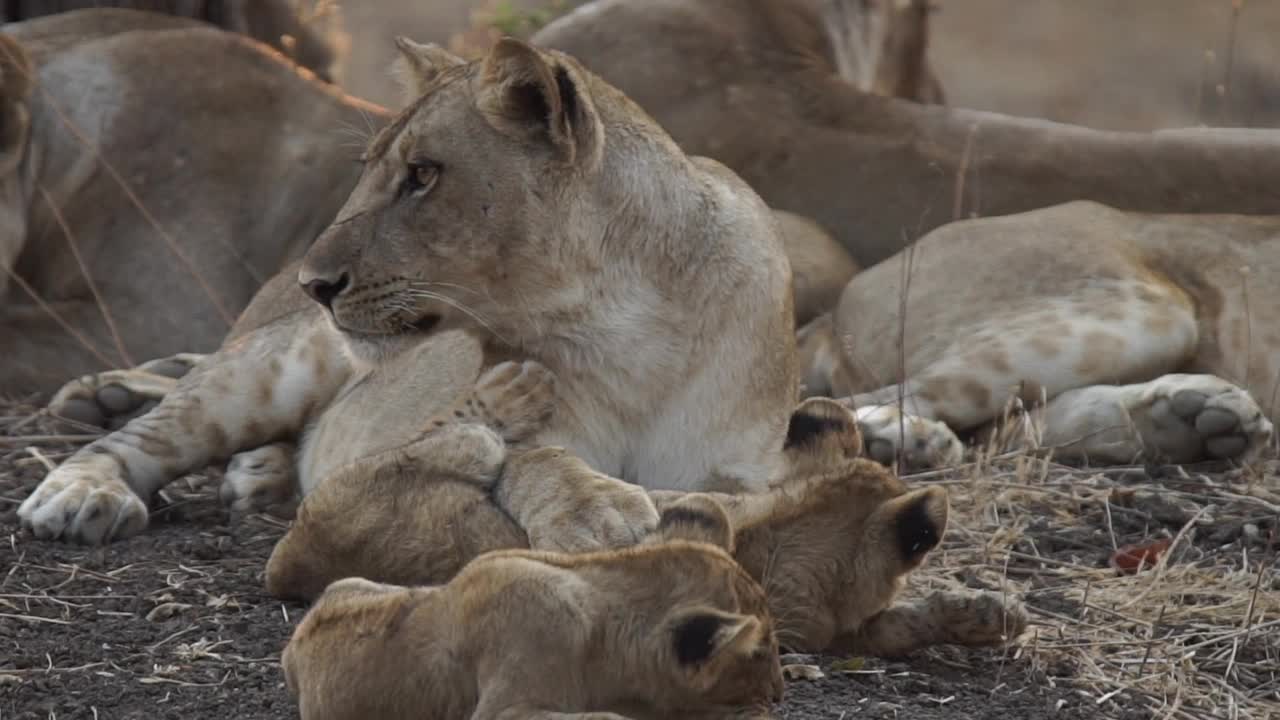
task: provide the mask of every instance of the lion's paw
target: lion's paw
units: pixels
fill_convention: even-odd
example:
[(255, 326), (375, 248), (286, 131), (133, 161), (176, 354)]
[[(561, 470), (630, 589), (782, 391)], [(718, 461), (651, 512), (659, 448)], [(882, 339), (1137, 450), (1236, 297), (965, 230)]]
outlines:
[(148, 512), (146, 505), (120, 476), (113, 462), (100, 454), (73, 465), (65, 465), (52, 471), (19, 507), (18, 512), (21, 523), (39, 539), (61, 539), (68, 542), (95, 545), (129, 537), (142, 531), (147, 526)]
[(1000, 645), (1012, 641), (1024, 632), (1029, 620), (1025, 607), (1018, 599), (988, 591), (974, 592), (941, 592), (929, 597), (929, 604), (938, 615), (937, 619), (948, 635), (949, 643), (968, 646)]
[(520, 363), (506, 362), (496, 365), (479, 378), (465, 405), (465, 410), (500, 434), (507, 443), (516, 443), (525, 440), (544, 428), (550, 419), (554, 408), (556, 378), (548, 369), (533, 360)]
[(869, 406), (854, 409), (865, 443), (867, 456), (888, 467), (901, 460), (900, 473), (908, 473), (958, 465), (963, 459), (963, 445), (955, 433), (943, 422), (912, 415), (903, 415), (895, 406)]
[(642, 487), (593, 471), (582, 460), (558, 447), (542, 447), (534, 450), (512, 454), (504, 468), (500, 491), (501, 501), (526, 531), (533, 549), (567, 552), (582, 552), (618, 548), (638, 544), (658, 527), (659, 513), (648, 494)]
[(219, 491), (220, 501), (230, 509), (233, 515), (260, 512), (288, 515), (295, 495), (297, 486), (294, 447), (287, 443), (274, 443), (234, 455), (228, 464)]
[[(1259, 406), (1246, 390), (1216, 376), (1199, 374), (1174, 374), (1154, 380), (1150, 389), (1155, 398), (1147, 407), (1148, 423), (1140, 423), (1145, 431), (1144, 443), (1160, 455), (1188, 460), (1211, 459), (1247, 460), (1257, 454), (1270, 441), (1274, 428)], [(1190, 446), (1202, 448), (1200, 457), (1187, 457)]]
[(531, 548), (572, 553), (598, 551), (627, 547), (638, 544), (657, 527), (659, 519), (657, 511), (643, 488), (617, 480), (613, 480), (619, 487), (582, 488), (584, 494), (557, 510), (546, 513), (538, 523), (526, 528)]
[(204, 356), (185, 353), (150, 361), (136, 368), (123, 370), (113, 370), (74, 379), (58, 390), (48, 404), (50, 415), (80, 424), (112, 430), (117, 429), (129, 420), (146, 413), (174, 388), (177, 380), (186, 374)]

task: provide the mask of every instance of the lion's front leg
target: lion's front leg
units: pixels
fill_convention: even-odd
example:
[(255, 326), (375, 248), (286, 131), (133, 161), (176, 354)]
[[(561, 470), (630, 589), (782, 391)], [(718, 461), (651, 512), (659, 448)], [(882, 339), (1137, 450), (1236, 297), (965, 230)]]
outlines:
[(525, 529), (532, 549), (580, 552), (629, 546), (639, 542), (657, 527), (659, 515), (652, 500), (643, 488), (595, 471), (584, 461), (560, 447), (543, 447), (511, 454), (494, 491), (495, 500)]
[(341, 339), (315, 314), (303, 312), (239, 337), (181, 379), (154, 409), (85, 447), (55, 469), (19, 507), (21, 522), (39, 538), (98, 544), (137, 534), (148, 524), (145, 500), (171, 480), (239, 451), (298, 434), (311, 412), (326, 405), (351, 374), (340, 346)]

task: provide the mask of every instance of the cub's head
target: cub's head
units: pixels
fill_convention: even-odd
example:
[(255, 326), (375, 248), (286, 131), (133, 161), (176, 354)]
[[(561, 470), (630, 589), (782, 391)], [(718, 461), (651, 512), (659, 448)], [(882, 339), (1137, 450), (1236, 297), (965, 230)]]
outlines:
[(337, 219), (314, 243), (299, 270), (299, 282), (351, 339), (376, 346), (398, 335), (429, 330), (443, 321), (468, 317), (500, 334), (513, 334), (543, 318), (571, 313), (588, 302), (578, 277), (600, 268), (583, 238), (603, 235), (582, 228), (603, 227), (613, 220), (590, 198), (599, 192), (598, 171), (602, 164), (604, 125), (596, 104), (626, 102), (564, 54), (540, 50), (510, 38), (499, 41), (483, 59), (468, 63), (433, 45), (422, 45), (400, 38), (397, 70), (412, 101), (365, 149), (363, 174)]
[(674, 715), (715, 708), (765, 708), (782, 697), (783, 685), (773, 622), (763, 590), (726, 552), (732, 545), (732, 529), (725, 511), (708, 495), (690, 495), (664, 509), (657, 532), (638, 548), (620, 553), (628, 556), (634, 583), (627, 583), (625, 604), (642, 618), (635, 627), (646, 628), (635, 641), (640, 646), (623, 653), (641, 659), (632, 676), (644, 678), (644, 693), (661, 709)]
[[(821, 652), (840, 636), (856, 632), (869, 618), (887, 607), (901, 588), (907, 573), (921, 565), (929, 552), (941, 542), (949, 517), (948, 493), (939, 485), (912, 490), (883, 466), (859, 457), (862, 445), (855, 418), (849, 410), (831, 400), (816, 397), (803, 402), (792, 416), (785, 445), (792, 473), (769, 494), (766, 508), (736, 533), (738, 559), (764, 584), (779, 625), (780, 640), (790, 649)], [(786, 561), (772, 562), (774, 552)]]
[(0, 32), (0, 255), (4, 254), (4, 244), (21, 240), (25, 234), (27, 199), (24, 194), (19, 167), (26, 150), (30, 133), (30, 118), (29, 101), (35, 80), (35, 69), (20, 43), (8, 34)]

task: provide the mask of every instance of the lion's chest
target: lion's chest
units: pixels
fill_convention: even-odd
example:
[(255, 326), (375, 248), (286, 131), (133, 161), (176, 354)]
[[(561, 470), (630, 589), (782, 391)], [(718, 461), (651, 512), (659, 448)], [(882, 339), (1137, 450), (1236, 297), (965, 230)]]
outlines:
[(670, 397), (666, 403), (626, 407), (620, 401), (622, 393), (593, 392), (564, 382), (554, 424), (538, 436), (538, 444), (565, 447), (590, 465), (595, 470), (650, 489), (693, 491), (763, 491), (779, 468), (781, 441), (768, 423), (753, 423), (717, 413), (717, 404), (705, 401), (696, 385)]

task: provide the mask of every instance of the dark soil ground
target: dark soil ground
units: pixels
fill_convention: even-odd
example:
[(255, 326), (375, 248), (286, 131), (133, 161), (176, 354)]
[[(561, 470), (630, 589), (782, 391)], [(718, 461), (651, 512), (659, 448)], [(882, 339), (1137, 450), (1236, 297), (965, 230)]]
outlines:
[[(1104, 475), (1027, 479), (1029, 464), (991, 465), (922, 480), (948, 484), (953, 500), (953, 519), (944, 547), (914, 579), (913, 591), (964, 586), (1020, 592), (1036, 626), (1008, 649), (936, 648), (906, 659), (807, 657), (798, 660), (822, 668), (824, 678), (791, 681), (777, 717), (795, 720), (857, 718), (1223, 718), (1222, 697), (1230, 698), (1240, 718), (1280, 717), (1280, 634), (1274, 628), (1280, 591), (1270, 539), (1277, 525), (1276, 507), (1233, 484), (1225, 494), (1242, 499), (1233, 511), (1202, 486), (1206, 502), (1152, 503), (1135, 479), (1150, 481), (1149, 472), (1132, 470), (1120, 480)], [(88, 549), (35, 540), (18, 528), (16, 506), (45, 474), (46, 463), (57, 463), (75, 447), (22, 407), (0, 419), (0, 718), (296, 718), (278, 663), (279, 654), (306, 607), (273, 599), (263, 592), (261, 570), (285, 524), (262, 515), (232, 524), (216, 499), (216, 476), (181, 479), (157, 497), (151, 527), (141, 536), (103, 548)], [(1167, 566), (1142, 576), (1120, 575), (1106, 566), (1111, 546), (1179, 533), (1183, 543)], [(1219, 516), (1201, 534), (1192, 520), (1207, 507)], [(1151, 602), (1114, 610), (1145, 589)], [(1230, 668), (1217, 651), (1235, 645)], [(1240, 632), (1245, 608), (1256, 631)], [(1198, 661), (1183, 658), (1188, 645), (1199, 647)], [(1105, 505), (1096, 502), (1101, 487), (1109, 487)], [(1155, 603), (1170, 605), (1151, 620)]]

